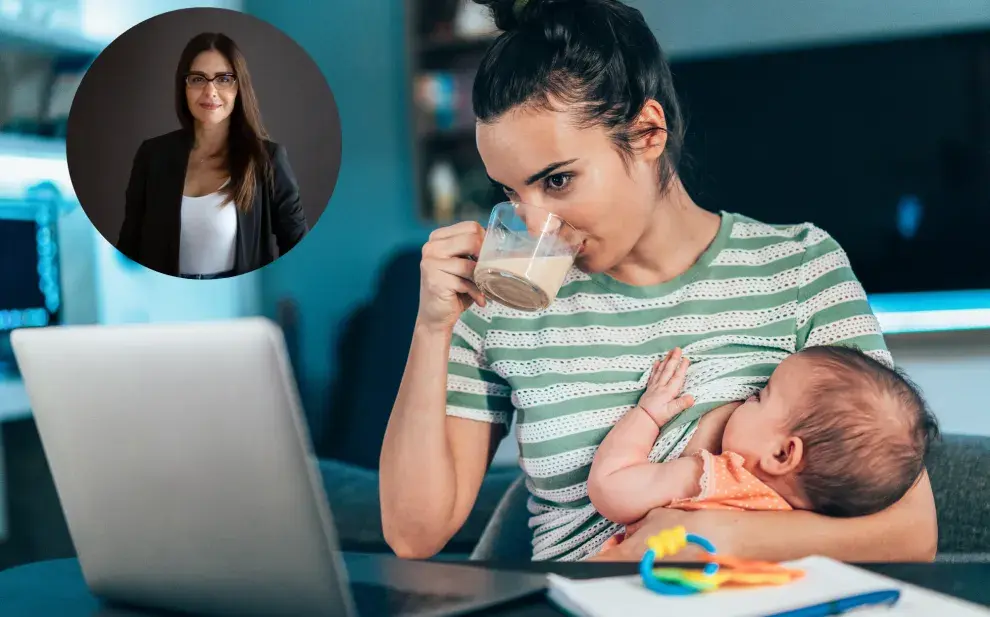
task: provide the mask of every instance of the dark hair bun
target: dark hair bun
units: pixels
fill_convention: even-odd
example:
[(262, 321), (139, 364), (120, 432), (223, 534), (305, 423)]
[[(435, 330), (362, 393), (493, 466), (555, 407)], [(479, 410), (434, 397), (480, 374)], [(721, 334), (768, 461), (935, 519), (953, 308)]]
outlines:
[[(504, 32), (489, 47), (478, 68), (472, 90), (472, 106), (479, 123), (494, 122), (508, 111), (523, 105), (554, 112), (566, 107), (583, 126), (602, 126), (625, 155), (634, 152), (644, 137), (661, 131), (666, 133), (666, 142), (658, 169), (659, 188), (667, 192), (677, 174), (684, 137), (684, 123), (674, 87), (670, 68), (652, 31), (639, 10), (619, 0), (473, 0), (478, 4), (488, 7), (498, 28)], [(665, 125), (637, 122), (644, 105), (653, 99), (663, 108)]]
[(526, 24), (539, 23), (547, 16), (547, 12), (566, 4), (574, 5), (580, 3), (581, 0), (473, 0), (478, 4), (488, 7), (492, 14), (496, 27), (500, 30), (508, 32), (517, 29)]

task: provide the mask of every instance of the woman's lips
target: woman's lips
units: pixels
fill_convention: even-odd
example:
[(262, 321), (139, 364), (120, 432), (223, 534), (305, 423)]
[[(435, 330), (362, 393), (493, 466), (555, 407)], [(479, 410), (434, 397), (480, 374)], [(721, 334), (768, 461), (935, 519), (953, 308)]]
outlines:
[(221, 107), (221, 103), (200, 103), (199, 106), (207, 110), (215, 110)]

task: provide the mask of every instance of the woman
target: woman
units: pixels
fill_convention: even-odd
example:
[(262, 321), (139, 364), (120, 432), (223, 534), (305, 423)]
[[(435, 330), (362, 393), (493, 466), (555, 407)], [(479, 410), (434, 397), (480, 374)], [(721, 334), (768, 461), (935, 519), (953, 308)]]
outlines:
[(496, 446), (515, 416), (521, 463), (529, 487), (534, 559), (638, 559), (645, 550), (645, 537), (678, 524), (710, 537), (723, 552), (764, 559), (786, 559), (816, 553), (847, 560), (919, 560), (933, 557), (937, 536), (933, 499), (926, 474), (898, 504), (876, 515), (858, 519), (831, 519), (808, 512), (655, 511), (627, 531), (627, 540), (601, 555), (602, 545), (622, 529), (597, 514), (587, 498), (587, 475), (596, 448), (616, 420), (634, 405), (645, 384), (641, 378), (659, 354), (678, 346), (697, 356), (694, 368), (706, 382), (693, 393), (696, 404), (663, 429), (651, 460), (666, 461), (688, 452), (705, 431), (719, 431), (734, 406), (762, 386), (780, 359), (808, 344), (853, 343), (884, 362), (892, 362), (873, 314), (840, 246), (814, 225), (769, 226), (733, 213), (711, 214), (694, 203), (677, 176), (684, 126), (668, 64), (640, 12), (615, 0), (489, 0), (502, 35), (492, 44), (478, 71), (473, 91), (478, 147), (488, 173), (510, 199), (554, 211), (589, 237), (556, 302), (543, 313), (525, 314), (487, 303), (470, 281), (484, 231), (474, 222), (436, 230), (423, 249), (420, 307), (406, 370), (385, 436), (381, 458), (381, 497), (384, 534), (397, 555), (423, 558), (440, 550), (468, 517)]
[[(246, 62), (234, 41), (220, 33), (202, 33), (191, 39), (183, 51), (175, 75), (175, 106), (182, 129), (143, 142), (136, 153), (127, 190), (125, 216), (116, 245), (121, 252), (134, 261), (162, 273), (197, 279), (223, 278), (260, 268), (293, 248), (308, 231), (297, 183), (283, 147), (267, 138)], [(275, 235), (277, 254), (270, 240)]]

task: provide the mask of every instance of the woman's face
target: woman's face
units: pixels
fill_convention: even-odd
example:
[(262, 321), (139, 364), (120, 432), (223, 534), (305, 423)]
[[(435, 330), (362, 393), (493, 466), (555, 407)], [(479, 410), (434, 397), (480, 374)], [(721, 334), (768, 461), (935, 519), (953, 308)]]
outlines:
[(600, 127), (577, 128), (568, 112), (545, 111), (520, 107), (508, 112), (494, 122), (477, 126), (477, 145), (490, 179), (504, 189), (509, 200), (543, 208), (556, 214), (587, 236), (576, 264), (587, 272), (603, 272), (612, 269), (630, 253), (647, 228), (658, 194), (657, 163), (662, 148), (651, 148), (648, 154), (623, 158), (604, 129)]
[(225, 122), (233, 111), (237, 96), (237, 83), (232, 66), (222, 54), (215, 50), (208, 50), (197, 55), (191, 64), (186, 81), (186, 93), (188, 108), (198, 124), (213, 125)]

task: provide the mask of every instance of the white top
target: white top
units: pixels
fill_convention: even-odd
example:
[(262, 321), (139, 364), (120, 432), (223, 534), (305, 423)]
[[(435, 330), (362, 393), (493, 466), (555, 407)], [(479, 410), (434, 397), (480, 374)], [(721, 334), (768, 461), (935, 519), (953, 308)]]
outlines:
[(236, 208), (233, 202), (223, 203), (225, 197), (219, 192), (197, 197), (183, 196), (181, 204), (181, 225), (179, 259), (179, 274), (194, 274), (198, 275), (215, 274), (232, 270), (235, 264), (235, 249), (238, 224)]

